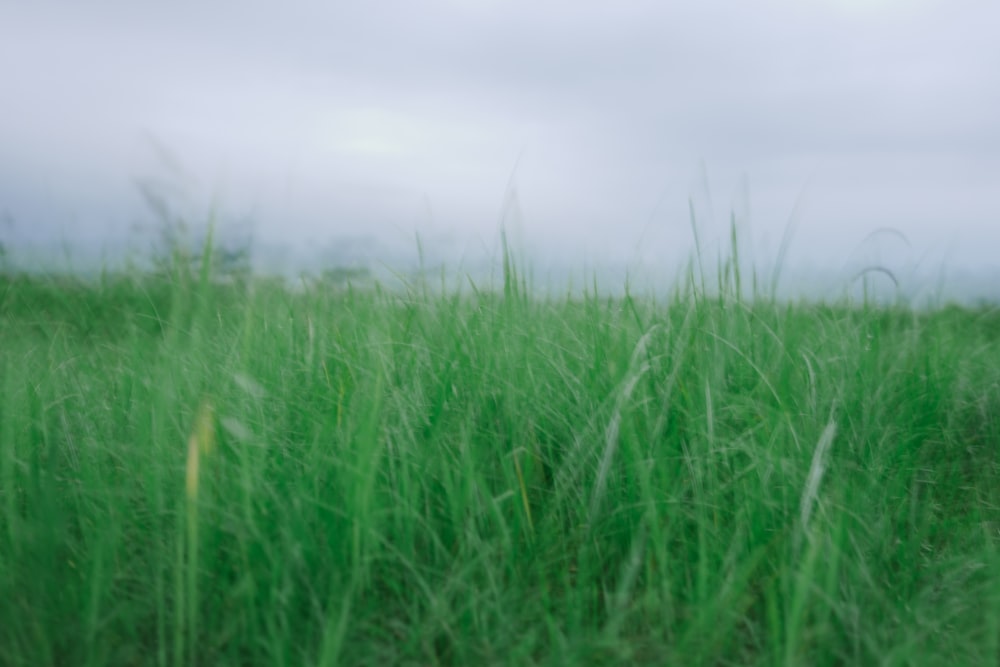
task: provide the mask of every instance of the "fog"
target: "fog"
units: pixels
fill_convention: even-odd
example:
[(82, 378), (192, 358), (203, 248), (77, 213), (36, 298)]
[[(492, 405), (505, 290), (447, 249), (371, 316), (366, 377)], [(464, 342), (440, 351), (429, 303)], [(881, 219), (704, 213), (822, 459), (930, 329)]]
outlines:
[(260, 266), (311, 267), (340, 260), (387, 264), (412, 262), (418, 238), (433, 261), (460, 268), (495, 258), (501, 222), (539, 274), (593, 270), (670, 275), (694, 252), (693, 216), (707, 262), (723, 254), (735, 219), (743, 255), (757, 267), (772, 267), (787, 237), (786, 275), (847, 276), (876, 263), (916, 286), (938, 285), (944, 274), (962, 290), (997, 296), (1000, 171), (1000, 76), (999, 5), (991, 0), (741, 0), (583, 2), (455, 1), (343, 3), (185, 2), (148, 6), (122, 2), (64, 3), (43, 1), (0, 5), (0, 243), (35, 259), (55, 247), (73, 247), (78, 257), (114, 257), (151, 239), (161, 221), (149, 205), (150, 192), (195, 226), (213, 215), (222, 234), (252, 238)]

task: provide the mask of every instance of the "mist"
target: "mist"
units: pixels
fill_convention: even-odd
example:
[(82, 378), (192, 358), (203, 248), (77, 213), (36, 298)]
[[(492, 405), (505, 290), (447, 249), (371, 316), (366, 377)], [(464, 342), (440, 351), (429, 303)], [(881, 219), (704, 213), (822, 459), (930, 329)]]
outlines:
[(13, 4), (0, 8), (0, 87), (6, 104), (0, 134), (0, 242), (25, 264), (110, 262), (154, 244), (164, 211), (150, 206), (151, 192), (195, 230), (213, 219), (223, 240), (250, 240), (258, 268), (292, 274), (340, 263), (408, 270), (419, 261), (479, 274), (495, 261), (501, 224), (536, 275), (557, 284), (596, 271), (608, 281), (662, 284), (683, 270), (699, 247), (709, 265), (726, 253), (734, 220), (745, 262), (770, 276), (780, 267), (788, 287), (823, 295), (844, 288), (869, 265), (888, 267), (911, 294), (939, 291), (963, 299), (998, 298), (1000, 131), (992, 114), (1000, 105), (1000, 81), (992, 72), (1000, 54), (992, 26), (1000, 24), (1000, 7), (984, 0), (880, 2), (753, 0), (664, 3), (390, 2), (351, 6), (300, 0), (276, 9), (264, 2), (181, 3), (142, 8), (123, 2)]

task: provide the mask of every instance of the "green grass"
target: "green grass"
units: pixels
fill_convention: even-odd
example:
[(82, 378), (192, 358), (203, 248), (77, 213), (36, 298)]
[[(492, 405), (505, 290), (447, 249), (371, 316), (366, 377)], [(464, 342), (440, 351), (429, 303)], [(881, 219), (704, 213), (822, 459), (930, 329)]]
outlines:
[(503, 289), (352, 288), (287, 291), (273, 284), (224, 285), (179, 271), (171, 277), (107, 276), (92, 284), (37, 278), (5, 278), (0, 294), (0, 665), (44, 665), (916, 665), (996, 664), (1000, 651), (1000, 313), (956, 308), (920, 312), (871, 304), (789, 304), (740, 297), (733, 271), (721, 270), (722, 292), (707, 295), (693, 277), (665, 301), (636, 297), (529, 298), (515, 266), (506, 264)]

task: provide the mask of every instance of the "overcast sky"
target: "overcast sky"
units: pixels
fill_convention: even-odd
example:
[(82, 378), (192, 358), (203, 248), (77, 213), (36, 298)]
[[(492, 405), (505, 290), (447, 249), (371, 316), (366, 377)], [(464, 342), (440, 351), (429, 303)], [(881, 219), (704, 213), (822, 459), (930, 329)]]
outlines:
[[(524, 247), (565, 259), (658, 261), (691, 251), (690, 200), (708, 246), (714, 248), (734, 212), (747, 250), (762, 264), (776, 255), (784, 229), (794, 223), (793, 261), (837, 267), (864, 253), (911, 264), (996, 267), (1000, 236), (1000, 3), (995, 0), (539, 0), (331, 1), (19, 2), (0, 0), (0, 239), (120, 238), (134, 222), (149, 219), (136, 182), (156, 182), (186, 215), (204, 215), (213, 199), (227, 219), (251, 219), (257, 240), (316, 245), (339, 237), (369, 235), (410, 245), (415, 230), (460, 254), (493, 243), (503, 210)], [(517, 206), (503, 205), (512, 192)]]

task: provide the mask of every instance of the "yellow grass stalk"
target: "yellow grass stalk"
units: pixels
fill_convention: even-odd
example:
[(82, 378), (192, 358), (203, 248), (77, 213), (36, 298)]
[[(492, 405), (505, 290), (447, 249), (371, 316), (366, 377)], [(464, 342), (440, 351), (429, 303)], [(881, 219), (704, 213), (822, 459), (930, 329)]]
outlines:
[(193, 428), (188, 440), (188, 447), (186, 473), (186, 490), (188, 499), (193, 502), (197, 499), (199, 484), (200, 456), (208, 456), (215, 448), (214, 411), (212, 404), (208, 400), (203, 400), (200, 405), (196, 416)]
[(182, 562), (178, 572), (179, 577), (184, 574), (183, 586), (178, 578), (178, 629), (184, 628), (185, 632), (178, 631), (175, 641), (175, 664), (180, 665), (186, 649), (188, 665), (196, 664), (198, 625), (198, 597), (197, 580), (199, 541), (198, 528), (198, 498), (201, 458), (209, 456), (215, 449), (214, 408), (208, 399), (201, 400), (188, 441), (186, 472), (186, 525), (187, 529), (186, 550), (186, 562)]

